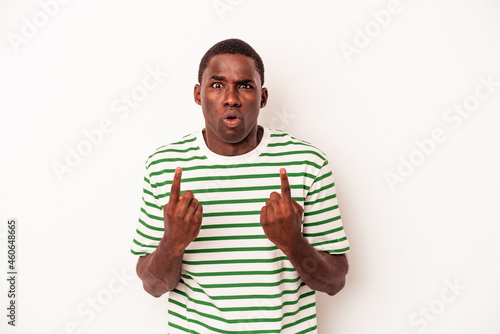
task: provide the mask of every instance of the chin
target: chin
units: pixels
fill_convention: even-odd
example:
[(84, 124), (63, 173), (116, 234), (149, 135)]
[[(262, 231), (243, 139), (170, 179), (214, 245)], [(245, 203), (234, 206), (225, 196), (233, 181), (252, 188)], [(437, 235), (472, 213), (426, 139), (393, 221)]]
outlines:
[(227, 143), (232, 144), (237, 144), (243, 141), (247, 136), (247, 135), (240, 133), (235, 133), (231, 134), (225, 133), (218, 137), (222, 140)]

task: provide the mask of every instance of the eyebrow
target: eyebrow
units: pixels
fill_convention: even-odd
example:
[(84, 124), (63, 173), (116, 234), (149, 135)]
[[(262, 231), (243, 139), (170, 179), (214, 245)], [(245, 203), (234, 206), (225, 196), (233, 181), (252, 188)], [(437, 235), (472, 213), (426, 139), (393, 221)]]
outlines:
[(225, 78), (223, 76), (219, 76), (215, 75), (210, 78), (217, 81), (224, 81)]
[[(214, 75), (215, 76), (211, 76), (211, 80), (212, 79), (216, 81), (224, 81), (225, 79), (225, 77), (224, 76), (220, 76)], [(239, 80), (238, 79), (237, 84), (246, 84), (251, 83), (254, 81), (250, 79), (242, 79), (244, 80)]]
[(245, 84), (252, 83), (253, 81), (249, 79), (245, 79), (243, 80), (239, 80), (238, 79), (237, 84)]

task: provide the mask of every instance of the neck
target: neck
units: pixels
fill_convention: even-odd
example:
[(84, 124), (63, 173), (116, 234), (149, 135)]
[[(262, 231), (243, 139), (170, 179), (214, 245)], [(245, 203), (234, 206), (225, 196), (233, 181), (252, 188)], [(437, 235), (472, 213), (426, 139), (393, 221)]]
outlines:
[(207, 133), (207, 128), (202, 131), (204, 140), (209, 150), (219, 155), (226, 156), (236, 156), (245, 154), (251, 151), (256, 148), (262, 139), (264, 130), (261, 126), (256, 126), (256, 128), (249, 133), (247, 137), (240, 142), (236, 143), (231, 143), (223, 142), (212, 133)]

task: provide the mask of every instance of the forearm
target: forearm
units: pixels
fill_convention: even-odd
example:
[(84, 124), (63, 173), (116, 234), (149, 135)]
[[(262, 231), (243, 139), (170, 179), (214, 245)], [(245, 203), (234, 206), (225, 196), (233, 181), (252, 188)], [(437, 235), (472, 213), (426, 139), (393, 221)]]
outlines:
[(345, 282), (345, 277), (348, 270), (348, 265), (346, 257), (342, 254), (336, 255), (331, 255), (325, 252), (319, 251), (312, 247), (305, 238), (301, 238), (300, 240), (292, 249), (284, 251), (290, 261), (299, 274), (302, 279), (311, 289), (324, 292), (330, 295), (334, 295), (340, 291), (344, 286)]
[(165, 241), (163, 239), (154, 252), (139, 258), (136, 269), (139, 277), (142, 280), (144, 289), (150, 294), (155, 297), (159, 297), (165, 293), (174, 289), (179, 282), (182, 264), (183, 252), (177, 253), (172, 252)]

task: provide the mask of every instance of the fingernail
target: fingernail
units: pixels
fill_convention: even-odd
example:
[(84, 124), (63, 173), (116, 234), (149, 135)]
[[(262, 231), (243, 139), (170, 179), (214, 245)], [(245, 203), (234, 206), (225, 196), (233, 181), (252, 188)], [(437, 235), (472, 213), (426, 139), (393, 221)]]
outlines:
[(176, 167), (175, 173), (178, 174), (181, 172), (181, 167)]
[(281, 168), (280, 171), (280, 173), (284, 175), (286, 172), (287, 171), (283, 168)]

